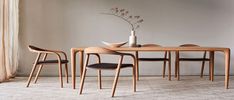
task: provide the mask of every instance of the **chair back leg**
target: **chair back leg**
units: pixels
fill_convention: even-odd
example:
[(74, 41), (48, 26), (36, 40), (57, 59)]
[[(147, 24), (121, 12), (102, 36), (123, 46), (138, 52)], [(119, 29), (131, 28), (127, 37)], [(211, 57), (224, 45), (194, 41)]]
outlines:
[[(98, 70), (98, 83), (99, 89), (102, 89), (102, 85), (101, 76), (101, 70)], [(96, 62), (100, 64), (101, 63), (101, 59), (99, 55), (95, 55), (98, 57), (98, 62)]]
[(66, 62), (65, 67), (65, 72), (66, 82), (69, 83), (68, 74), (68, 66)]
[(98, 70), (98, 83), (99, 89), (103, 89), (102, 88), (101, 75), (101, 70)]
[(136, 92), (136, 64), (134, 65), (132, 71), (133, 69), (132, 75), (133, 73), (133, 91)]
[(166, 65), (166, 61), (164, 59), (163, 64), (163, 78), (165, 78)]
[(205, 62), (206, 61), (202, 61), (201, 71), (200, 76), (202, 79), (204, 70)]
[(138, 51), (135, 52), (136, 59), (136, 63), (135, 67), (136, 65), (135, 70), (136, 68), (135, 72), (136, 70), (136, 78), (139, 82), (139, 62), (138, 57), (139, 59), (139, 55)]

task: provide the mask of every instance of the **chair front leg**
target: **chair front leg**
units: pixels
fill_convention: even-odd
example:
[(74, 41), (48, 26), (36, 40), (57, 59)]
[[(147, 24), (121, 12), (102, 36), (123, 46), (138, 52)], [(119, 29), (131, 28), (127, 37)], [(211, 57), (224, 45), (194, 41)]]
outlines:
[(38, 60), (39, 61), (41, 54), (42, 53), (38, 53), (38, 55), (34, 63), (32, 70), (28, 79), (28, 81), (26, 87), (29, 87), (33, 74), (35, 71), (37, 64)]
[(83, 69), (80, 85), (80, 89), (79, 94), (82, 94), (84, 83), (86, 75), (87, 70), (86, 67)]
[(115, 92), (118, 80), (121, 67), (121, 65), (123, 60), (123, 56), (122, 54), (118, 64), (116, 71), (114, 82), (112, 88), (112, 97), (114, 97)]
[(83, 67), (83, 72), (82, 73), (80, 85), (80, 89), (79, 94), (82, 94), (84, 83), (86, 75), (87, 70), (86, 67), (88, 65), (89, 57), (91, 55), (88, 54), (86, 58), (85, 63)]
[[(41, 64), (36, 75), (35, 80), (34, 78), (34, 83), (36, 83), (38, 79), (38, 77), (43, 67), (43, 63), (42, 66)], [(46, 59), (48, 54), (46, 52), (42, 60), (45, 61)]]
[(114, 81), (112, 89), (112, 97), (114, 97), (115, 92), (117, 84), (118, 78), (119, 78), (120, 68), (116, 69), (116, 72)]
[(34, 80), (34, 83), (37, 83), (38, 77), (42, 69), (43, 65), (40, 65), (38, 71)]

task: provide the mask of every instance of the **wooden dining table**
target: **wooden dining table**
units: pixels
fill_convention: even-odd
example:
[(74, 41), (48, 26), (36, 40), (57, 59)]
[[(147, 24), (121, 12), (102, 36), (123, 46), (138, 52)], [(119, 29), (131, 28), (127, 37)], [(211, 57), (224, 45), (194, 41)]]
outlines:
[[(230, 64), (230, 48), (222, 47), (121, 47), (115, 48), (105, 47), (107, 48), (115, 51), (132, 52), (137, 52), (135, 51), (142, 52), (151, 52), (168, 51), (172, 52), (181, 51), (196, 52), (203, 51), (207, 51), (211, 53), (210, 58), (211, 56), (214, 62), (214, 55), (216, 51), (224, 53), (225, 67), (225, 80), (224, 85), (227, 90), (229, 86), (229, 82)], [(79, 53), (79, 62), (80, 72), (80, 76), (82, 76), (83, 67), (84, 51), (85, 47), (82, 47), (78, 48), (71, 48), (71, 65), (72, 81), (73, 89), (77, 88), (76, 87), (76, 54)], [(213, 77), (211, 77), (214, 73), (214, 71), (211, 71), (210, 79), (213, 81)], [(211, 64), (210, 68), (214, 68), (214, 64)], [(213, 70), (215, 69), (210, 69)]]

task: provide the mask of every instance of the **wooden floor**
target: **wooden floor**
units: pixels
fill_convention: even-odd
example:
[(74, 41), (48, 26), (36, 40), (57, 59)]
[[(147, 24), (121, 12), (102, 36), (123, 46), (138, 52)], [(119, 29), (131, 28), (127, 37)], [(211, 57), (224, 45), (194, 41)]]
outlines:
[[(18, 77), (13, 80), (4, 83), (0, 83), (0, 100), (107, 100), (112, 99), (123, 100), (121, 99), (128, 100), (234, 100), (234, 76), (230, 76), (230, 89), (224, 89), (224, 76), (215, 76), (214, 82), (209, 81), (207, 76), (201, 79), (199, 76), (181, 76), (181, 81), (176, 81), (173, 77), (171, 82), (159, 76), (156, 77), (141, 77), (140, 81), (137, 82), (137, 92), (134, 93), (132, 90), (132, 82), (131, 77), (120, 77), (119, 82), (117, 85), (116, 93), (114, 98), (111, 98), (111, 87), (113, 81), (113, 77), (103, 77), (103, 89), (101, 90), (98, 89), (97, 81), (97, 77), (87, 77), (85, 83), (83, 93), (82, 95), (77, 94), (79, 89), (73, 90), (71, 84), (64, 84), (64, 88), (60, 88), (59, 81), (59, 77), (40, 77), (37, 84), (31, 84), (29, 88), (25, 88), (27, 79), (26, 77)], [(76, 81), (79, 83), (79, 80)]]

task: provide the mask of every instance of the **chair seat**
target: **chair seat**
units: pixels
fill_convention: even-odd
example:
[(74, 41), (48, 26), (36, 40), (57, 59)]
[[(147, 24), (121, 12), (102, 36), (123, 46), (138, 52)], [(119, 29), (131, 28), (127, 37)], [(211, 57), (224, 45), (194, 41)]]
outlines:
[[(38, 61), (37, 64), (52, 64), (60, 62), (57, 60), (46, 60), (44, 61)], [(68, 63), (70, 61), (66, 60), (61, 60), (61, 63)]]
[(203, 60), (208, 61), (211, 59), (205, 58), (206, 59), (202, 58), (179, 58), (180, 61), (205, 61)]
[(138, 58), (138, 60), (143, 61), (161, 61), (168, 60), (170, 59), (160, 58)]
[[(113, 63), (100, 63), (98, 64), (92, 64), (87, 66), (87, 68), (100, 69), (116, 69), (118, 65), (119, 64)], [(133, 64), (123, 64), (122, 63), (121, 68), (132, 67), (133, 67)]]

